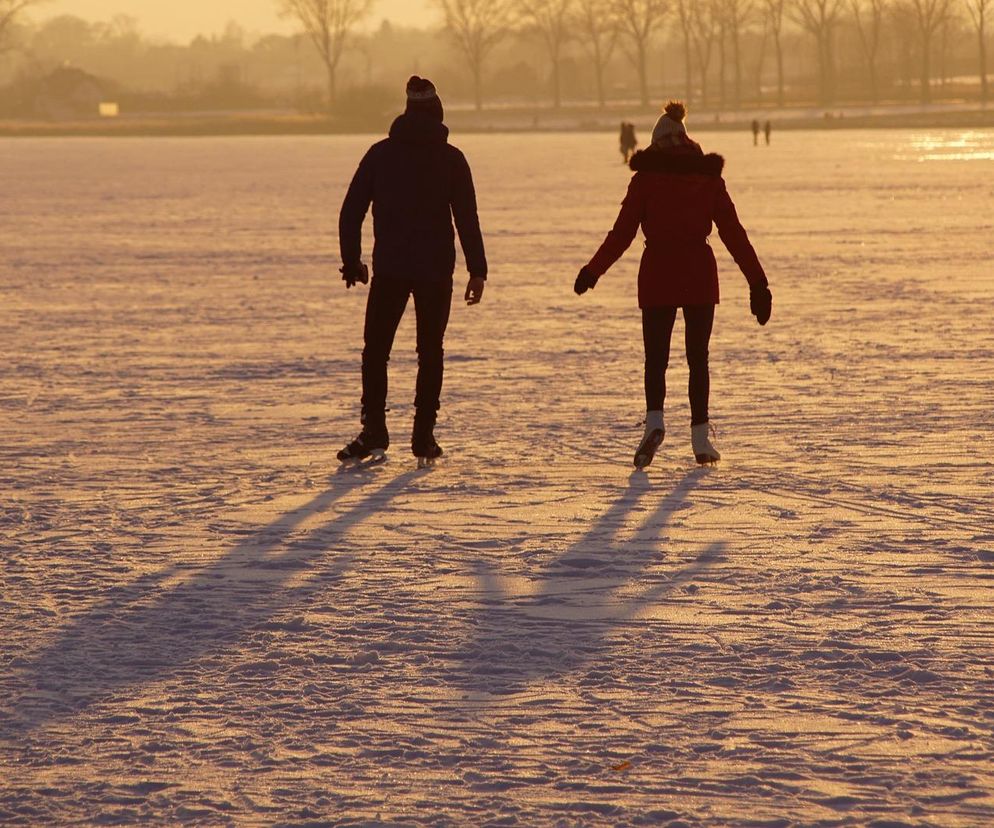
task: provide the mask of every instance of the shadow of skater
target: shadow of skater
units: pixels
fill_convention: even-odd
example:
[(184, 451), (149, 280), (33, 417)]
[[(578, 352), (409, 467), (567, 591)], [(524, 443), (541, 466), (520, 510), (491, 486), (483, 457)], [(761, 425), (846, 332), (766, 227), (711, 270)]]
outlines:
[(299, 531), (306, 520), (317, 517), (366, 479), (364, 475), (337, 476), (328, 490), (249, 535), (217, 560), (188, 572), (177, 565), (112, 590), (112, 594), (72, 620), (49, 646), (5, 677), (13, 720), (0, 721), (0, 740), (28, 732), (57, 717), (73, 715), (111, 694), (161, 679), (213, 649), (236, 646), (246, 631), (272, 618), (275, 614), (339, 579), (351, 564), (352, 555), (341, 541), (347, 531), (383, 508), (421, 472), (411, 471), (391, 479), (344, 512), (312, 529)]
[(479, 617), (470, 619), (473, 635), (456, 657), (458, 666), (452, 683), (470, 692), (488, 696), (523, 692), (532, 681), (559, 677), (588, 665), (612, 660), (611, 636), (644, 610), (712, 564), (722, 561), (724, 543), (710, 544), (690, 564), (671, 572), (647, 571), (660, 556), (660, 534), (676, 511), (688, 506), (687, 499), (706, 472), (697, 469), (682, 479), (669, 495), (664, 496), (626, 541), (618, 538), (626, 526), (626, 519), (654, 489), (643, 473), (634, 472), (624, 493), (573, 546), (552, 562), (537, 576), (538, 589), (530, 594), (509, 595), (500, 583), (500, 578), (484, 561), (477, 564), (482, 606)]

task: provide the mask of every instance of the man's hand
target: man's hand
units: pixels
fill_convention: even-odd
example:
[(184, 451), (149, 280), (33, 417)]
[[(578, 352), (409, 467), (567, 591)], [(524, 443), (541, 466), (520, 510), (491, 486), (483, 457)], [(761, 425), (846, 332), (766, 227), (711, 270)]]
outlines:
[(475, 305), (481, 302), (487, 280), (480, 277), (470, 277), (465, 294), (465, 300), (468, 305)]
[(367, 284), (369, 280), (369, 267), (362, 263), (354, 263), (352, 264), (345, 264), (341, 269), (342, 277), (346, 284), (347, 289), (353, 287), (358, 283)]

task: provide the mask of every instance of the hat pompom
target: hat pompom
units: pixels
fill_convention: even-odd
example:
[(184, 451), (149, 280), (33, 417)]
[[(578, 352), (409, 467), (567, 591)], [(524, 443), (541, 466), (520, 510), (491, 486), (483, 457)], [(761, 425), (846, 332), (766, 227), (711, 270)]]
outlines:
[(666, 115), (673, 120), (681, 123), (685, 120), (687, 112), (685, 104), (680, 101), (670, 101), (666, 106), (664, 110), (665, 114)]

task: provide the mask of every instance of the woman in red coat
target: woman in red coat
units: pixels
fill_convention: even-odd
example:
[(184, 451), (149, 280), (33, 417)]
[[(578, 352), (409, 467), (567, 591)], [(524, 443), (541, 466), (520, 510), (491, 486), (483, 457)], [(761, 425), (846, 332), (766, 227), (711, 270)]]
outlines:
[(638, 277), (638, 302), (642, 311), (645, 354), (646, 430), (633, 462), (638, 469), (649, 465), (664, 436), (663, 407), (671, 335), (678, 308), (682, 308), (686, 327), (686, 351), (690, 371), (689, 392), (692, 414), (691, 432), (694, 455), (700, 464), (715, 463), (721, 456), (710, 441), (708, 349), (719, 291), (716, 261), (708, 240), (713, 226), (750, 284), (751, 310), (762, 326), (770, 319), (772, 301), (767, 278), (737, 214), (722, 177), (724, 158), (715, 154), (704, 154), (699, 145), (688, 137), (684, 123), (686, 112), (683, 103), (670, 102), (654, 128), (651, 147), (634, 155), (629, 166), (635, 172), (614, 227), (592, 259), (579, 273), (574, 289), (579, 295), (594, 287), (599, 279), (629, 247), (641, 225), (646, 241)]

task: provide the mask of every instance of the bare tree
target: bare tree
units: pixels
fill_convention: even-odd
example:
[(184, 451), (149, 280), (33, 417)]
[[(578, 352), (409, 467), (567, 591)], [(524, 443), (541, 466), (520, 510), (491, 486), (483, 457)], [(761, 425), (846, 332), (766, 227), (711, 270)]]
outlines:
[(913, 12), (921, 51), (920, 78), (921, 103), (926, 104), (931, 101), (931, 60), (934, 36), (941, 28), (951, 12), (951, 0), (910, 0), (910, 7)]
[(986, 24), (988, 12), (994, 7), (992, 0), (966, 0), (967, 8), (978, 37), (978, 50), (979, 72), (981, 92), (981, 101), (986, 105), (989, 99), (987, 70), (986, 33)]
[(0, 0), (0, 55), (5, 49), (11, 32), (20, 15), (30, 6), (36, 5), (45, 0)]
[(817, 45), (819, 72), (819, 95), (822, 105), (834, 102), (835, 86), (834, 31), (842, 10), (843, 0), (795, 0), (793, 11), (799, 24), (815, 38)]
[(619, 30), (613, 0), (576, 0), (576, 9), (574, 27), (591, 58), (595, 74), (598, 103), (603, 108), (606, 103), (604, 76), (606, 68), (613, 54), (616, 45)]
[(719, 107), (722, 111), (727, 108), (727, 65), (728, 25), (724, 0), (717, 0), (714, 4), (714, 12), (716, 19), (716, 27), (718, 47), (718, 85)]
[(915, 52), (916, 26), (909, 4), (904, 0), (897, 0), (890, 9), (890, 26), (896, 48), (896, 65), (900, 83), (904, 88), (908, 96), (914, 84), (914, 76), (917, 70), (915, 63), (917, 59)]
[(757, 101), (761, 101), (763, 97), (762, 90), (762, 82), (766, 59), (768, 42), (770, 30), (770, 24), (764, 13), (762, 20), (762, 30), (759, 45), (756, 51), (756, 56), (754, 78), (754, 93)]
[(954, 11), (951, 7), (950, 14), (945, 17), (940, 27), (938, 53), (939, 62), (938, 71), (938, 75), (940, 87), (945, 90), (949, 76), (949, 48), (951, 37), (951, 32), (954, 22)]
[(785, 13), (786, 0), (763, 0), (766, 15), (773, 38), (776, 56), (778, 85), (777, 105), (782, 108), (785, 104), (785, 90), (782, 36)]
[(466, 59), (473, 77), (476, 110), (482, 110), (484, 65), (493, 49), (507, 34), (513, 21), (514, 11), (511, 0), (437, 0), (444, 16), (446, 27), (455, 40), (459, 49)]
[(709, 103), (709, 89), (708, 84), (710, 68), (716, 38), (719, 33), (719, 17), (718, 0), (712, 0), (708, 4), (700, 5), (691, 19), (692, 33), (700, 78), (701, 84), (701, 100), (702, 106), (707, 107)]
[(329, 111), (334, 108), (337, 97), (337, 70), (349, 35), (354, 26), (368, 14), (374, 0), (280, 0), (284, 14), (297, 20), (303, 27), (319, 54), (327, 72), (327, 91)]
[(556, 109), (561, 108), (561, 55), (564, 46), (571, 36), (571, 29), (573, 0), (518, 0), (517, 11), (522, 21), (538, 32), (547, 50), (552, 66), (553, 103)]
[[(741, 106), (742, 90), (742, 73), (741, 40), (742, 33), (753, 11), (753, 0), (722, 0), (720, 7), (722, 19), (722, 28), (731, 41), (733, 68), (733, 106), (737, 108)], [(723, 43), (722, 50), (722, 61), (726, 58)], [(724, 77), (724, 69), (721, 76)]]
[(639, 78), (641, 104), (648, 107), (649, 101), (647, 59), (652, 36), (663, 20), (669, 8), (668, 0), (615, 0), (615, 7), (621, 30), (629, 42), (629, 57), (636, 68)]
[(878, 61), (885, 19), (888, 9), (888, 0), (848, 0), (859, 36), (861, 49), (866, 60), (872, 101), (875, 105), (879, 101)]
[(693, 61), (694, 57), (693, 44), (693, 17), (695, 12), (691, 4), (693, 0), (677, 0), (677, 6), (678, 18), (683, 40), (685, 71), (685, 99), (688, 104), (692, 102), (693, 96)]

